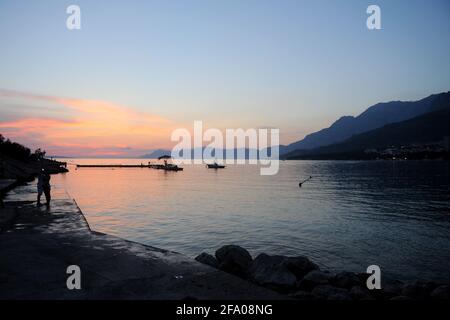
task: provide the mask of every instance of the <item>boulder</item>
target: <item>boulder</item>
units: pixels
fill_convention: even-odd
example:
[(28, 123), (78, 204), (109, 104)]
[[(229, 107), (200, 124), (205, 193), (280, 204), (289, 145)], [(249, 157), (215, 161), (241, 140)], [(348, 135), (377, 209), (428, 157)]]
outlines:
[(311, 293), (316, 299), (323, 300), (351, 300), (351, 299), (350, 295), (346, 289), (334, 287), (330, 285), (319, 285), (313, 289)]
[(195, 258), (195, 260), (201, 263), (208, 265), (212, 267), (217, 268), (219, 267), (219, 263), (215, 257), (205, 252), (203, 252)]
[(315, 287), (319, 285), (322, 285), (329, 284), (329, 281), (332, 276), (331, 274), (317, 270), (313, 270), (306, 275), (300, 280), (298, 285), (299, 289), (303, 290), (310, 291)]
[(285, 267), (291, 271), (297, 278), (298, 280), (302, 279), (305, 275), (311, 271), (316, 270), (320, 269), (319, 268), (316, 264), (312, 262), (306, 257), (302, 256), (297, 256), (299, 257), (286, 257), (283, 263)]
[(394, 297), (401, 296), (403, 284), (401, 281), (390, 281), (385, 284), (382, 284), (382, 289), (380, 290), (375, 290), (378, 291), (382, 291), (379, 295), (380, 297), (384, 299), (388, 299)]
[[(329, 281), (335, 286), (341, 288), (349, 289), (355, 286), (360, 286), (361, 284), (361, 280), (359, 276), (355, 273), (351, 272), (341, 272), (337, 274)], [(365, 282), (363, 285), (366, 286)]]
[(305, 301), (309, 301), (314, 299), (314, 297), (311, 293), (306, 291), (301, 290), (289, 295), (289, 297), (299, 300)]
[(406, 296), (411, 298), (421, 300), (426, 299), (434, 288), (434, 284), (432, 283), (427, 283), (416, 280), (415, 281), (409, 282), (404, 285), (402, 289), (401, 294), (402, 296)]
[(240, 246), (234, 245), (227, 245), (222, 247), (215, 252), (215, 255), (219, 264), (219, 269), (236, 275), (241, 277), (246, 278), (248, 274), (247, 271), (252, 262), (252, 258), (248, 251)]
[(284, 264), (286, 257), (282, 256), (272, 256), (262, 253), (255, 258), (248, 271), (251, 279), (258, 284), (269, 288), (287, 290), (295, 288), (297, 278)]
[(350, 292), (350, 296), (355, 300), (375, 300), (375, 299), (371, 294), (370, 290), (369, 290), (366, 288), (359, 286), (355, 286), (351, 288)]
[(352, 299), (348, 292), (344, 292), (346, 293), (339, 293), (331, 295), (327, 298), (327, 300), (338, 301), (352, 301)]
[(391, 297), (390, 301), (412, 301), (413, 299), (409, 297), (405, 296), (397, 296), (392, 298)]
[(359, 285), (363, 287), (367, 287), (367, 279), (369, 278), (370, 274), (366, 273), (356, 273), (357, 276), (359, 280)]
[(430, 297), (435, 300), (450, 300), (450, 286), (448, 285), (441, 285), (436, 288), (431, 292)]

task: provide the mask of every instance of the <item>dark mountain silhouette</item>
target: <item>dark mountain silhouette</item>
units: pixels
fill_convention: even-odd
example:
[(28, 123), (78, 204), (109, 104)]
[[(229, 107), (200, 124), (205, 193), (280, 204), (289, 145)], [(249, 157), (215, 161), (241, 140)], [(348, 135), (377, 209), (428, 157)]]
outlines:
[[(220, 159), (226, 159), (229, 152), (231, 152), (231, 159), (249, 159), (266, 158), (272, 155), (270, 150), (263, 150), (260, 152), (256, 149), (245, 148), (223, 149), (216, 149), (214, 153), (213, 150), (215, 149), (204, 147), (200, 148), (194, 149), (189, 149), (189, 159), (201, 158), (203, 157), (205, 150), (207, 155), (212, 155), (205, 158), (206, 159), (214, 160), (215, 158)], [(158, 149), (148, 154), (144, 155), (138, 158), (147, 159), (156, 159), (163, 155), (171, 155), (171, 150)], [(195, 157), (196, 151), (201, 157)]]
[(389, 146), (403, 146), (415, 144), (419, 144), (439, 143), (446, 137), (450, 137), (450, 94), (441, 95), (431, 103), (430, 108), (433, 111), (405, 121), (389, 124), (377, 129), (373, 130), (353, 136), (343, 142), (331, 145), (308, 150), (297, 150), (283, 156), (288, 159), (334, 159), (357, 158), (363, 155), (365, 150), (372, 149), (385, 148)]
[[(388, 124), (404, 121), (435, 110), (441, 105), (443, 101), (448, 100), (450, 96), (450, 90), (449, 92), (432, 95), (418, 101), (411, 102), (395, 101), (375, 104), (356, 117), (350, 116), (345, 116), (340, 118), (329, 127), (308, 135), (302, 140), (293, 143), (287, 146), (280, 147), (280, 153), (285, 154), (298, 149), (312, 149), (341, 142), (355, 135), (382, 127)], [(433, 103), (436, 101), (442, 101), (437, 103)]]
[(160, 157), (161, 156), (166, 155), (170, 155), (171, 153), (171, 151), (169, 150), (160, 149), (156, 149), (149, 153), (141, 156), (138, 158), (147, 159), (156, 159)]
[(28, 148), (18, 143), (5, 138), (1, 133), (0, 136), (0, 179), (13, 179), (18, 181), (18, 183), (28, 181), (32, 181), (36, 175), (40, 173), (42, 169), (46, 169), (48, 173), (52, 174), (55, 173), (67, 172), (67, 170), (64, 163), (45, 158), (45, 152), (39, 148), (33, 152)]

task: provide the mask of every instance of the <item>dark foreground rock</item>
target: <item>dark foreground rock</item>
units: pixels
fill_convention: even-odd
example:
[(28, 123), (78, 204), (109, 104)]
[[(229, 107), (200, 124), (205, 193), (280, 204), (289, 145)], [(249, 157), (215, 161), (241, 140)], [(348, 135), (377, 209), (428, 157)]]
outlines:
[(33, 180), (39, 173), (42, 168), (43, 168), (50, 174), (64, 173), (69, 171), (66, 167), (66, 163), (44, 158), (39, 160), (33, 160), (22, 161), (15, 159), (10, 158), (3, 156), (0, 160), (0, 179), (12, 179), (17, 180), (20, 182), (28, 182)]
[(360, 301), (365, 300), (375, 300), (374, 296), (372, 295), (371, 291), (364, 287), (359, 286), (356, 286), (352, 287), (349, 293), (352, 299)]
[(314, 263), (304, 256), (292, 257), (262, 253), (252, 260), (250, 253), (242, 247), (231, 245), (223, 247), (216, 251), (216, 258), (206, 253), (199, 255), (196, 260), (205, 264), (216, 267), (250, 281), (258, 285), (278, 292), (288, 297), (300, 300), (351, 300), (355, 301), (378, 300), (391, 300), (395, 301), (408, 300), (450, 300), (450, 287), (446, 285), (441, 285), (431, 282), (414, 281), (405, 284), (400, 281), (388, 279), (382, 282), (382, 290), (368, 290), (367, 285), (367, 280), (369, 276), (367, 273), (341, 272), (334, 274), (327, 271), (323, 271)]
[[(277, 293), (216, 269), (209, 267), (181, 254), (144, 245), (90, 230), (89, 226), (74, 201), (68, 198), (66, 192), (55, 187), (53, 191), (53, 199), (50, 208), (38, 207), (31, 201), (15, 201), (11, 195), (5, 200), (5, 208), (16, 208), (18, 215), (10, 229), (0, 235), (0, 300), (19, 299), (153, 299), (199, 300), (212, 299), (221, 300), (242, 299), (261, 300), (287, 298)], [(66, 286), (67, 274), (67, 267), (74, 264), (80, 266), (82, 290), (68, 290)], [(21, 199), (26, 198), (35, 199), (36, 186), (22, 186), (15, 190), (15, 195)]]
[(334, 287), (330, 285), (320, 285), (316, 287), (311, 292), (314, 297), (320, 300), (352, 300), (352, 299), (348, 291), (345, 289)]
[[(362, 285), (363, 285), (363, 281), (361, 281), (361, 279), (356, 273), (350, 272), (341, 272), (337, 274), (336, 274), (332, 280), (331, 281), (332, 284), (337, 287), (342, 288), (349, 289), (355, 286)], [(365, 281), (364, 284), (365, 286)]]
[(426, 299), (436, 287), (437, 285), (431, 282), (424, 282), (416, 280), (416, 281), (409, 282), (404, 285), (401, 292), (401, 295), (404, 296), (414, 299), (421, 300)]
[(302, 256), (299, 256), (295, 257), (286, 257), (285, 261), (283, 262), (284, 264), (297, 278), (299, 280), (305, 276), (308, 273), (313, 270), (317, 270), (320, 268), (316, 264), (310, 261), (307, 257)]
[(249, 269), (248, 273), (251, 279), (256, 283), (263, 286), (283, 290), (295, 287), (297, 278), (287, 267), (284, 263), (287, 257), (279, 256), (272, 256), (262, 253), (254, 260)]
[(320, 285), (324, 285), (329, 284), (330, 280), (333, 276), (329, 273), (323, 272), (319, 270), (313, 270), (306, 275), (301, 279), (299, 283), (299, 287), (300, 289), (310, 291), (316, 287)]
[(288, 257), (276, 255), (272, 256), (262, 253), (255, 259), (249, 269), (248, 273), (251, 279), (258, 284), (284, 292), (290, 292), (298, 288), (298, 284), (308, 272), (319, 269), (317, 265), (313, 263), (307, 258), (302, 256), (296, 257)]
[(217, 260), (219, 264), (219, 269), (241, 277), (246, 278), (248, 274), (248, 269), (252, 262), (252, 258), (248, 251), (240, 246), (234, 245), (226, 245), (217, 250), (215, 254)]
[(199, 262), (210, 266), (215, 268), (219, 268), (219, 263), (215, 257), (207, 253), (203, 252), (194, 259)]
[(415, 300), (411, 298), (406, 296), (397, 296), (392, 298), (391, 297), (390, 301), (413, 301)]
[(314, 297), (310, 292), (302, 290), (300, 290), (296, 292), (288, 295), (291, 297), (298, 300), (309, 301), (314, 300)]
[(439, 300), (450, 300), (450, 286), (448, 285), (442, 285), (440, 286), (439, 286), (432, 291), (430, 295), (432, 299)]
[(389, 281), (383, 285), (382, 292), (382, 293), (385, 298), (390, 298), (394, 297), (401, 296), (402, 292), (402, 288), (404, 284), (400, 281)]

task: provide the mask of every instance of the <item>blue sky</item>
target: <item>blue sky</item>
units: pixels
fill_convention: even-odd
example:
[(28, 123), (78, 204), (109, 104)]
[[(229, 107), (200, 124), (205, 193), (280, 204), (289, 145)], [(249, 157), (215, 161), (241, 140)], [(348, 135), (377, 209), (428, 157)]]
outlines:
[[(192, 125), (193, 120), (203, 120), (210, 127), (226, 128), (271, 126), (280, 128), (282, 142), (289, 143), (330, 124), (340, 115), (356, 115), (374, 103), (391, 100), (415, 100), (433, 93), (450, 90), (450, 1), (399, 0), (383, 1), (344, 0), (286, 1), (249, 0), (171, 1), (44, 1), (0, 0), (0, 88), (19, 92), (60, 97), (97, 100), (130, 107), (137, 112), (147, 112), (183, 125)], [(35, 117), (43, 116), (49, 107), (41, 100), (35, 110), (36, 101), (0, 100), (0, 118), (14, 120), (35, 113)], [(381, 7), (382, 30), (369, 31), (366, 27), (366, 8), (371, 3)], [(81, 7), (82, 29), (73, 31), (66, 30), (66, 9), (72, 3)], [(70, 110), (49, 113), (53, 117), (70, 117)]]

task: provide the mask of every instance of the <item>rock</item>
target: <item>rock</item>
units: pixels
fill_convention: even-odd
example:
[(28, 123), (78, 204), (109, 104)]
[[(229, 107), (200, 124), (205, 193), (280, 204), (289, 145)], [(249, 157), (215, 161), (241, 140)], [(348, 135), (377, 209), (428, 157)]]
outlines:
[(371, 294), (370, 290), (369, 290), (366, 288), (359, 286), (355, 286), (351, 288), (350, 292), (350, 296), (355, 300), (375, 300), (375, 299)]
[(370, 275), (371, 274), (365, 273), (358, 273), (355, 275), (357, 275), (362, 286), (366, 286), (366, 284), (367, 280)]
[(351, 272), (341, 272), (337, 274), (329, 281), (335, 286), (341, 288), (349, 289), (355, 286), (357, 286), (361, 285), (361, 280), (359, 276), (355, 273)]
[(391, 297), (390, 301), (412, 301), (413, 299), (409, 297), (405, 296), (397, 296), (392, 298)]
[(401, 296), (402, 291), (403, 283), (399, 281), (391, 281), (383, 285), (382, 283), (382, 289), (380, 290), (375, 290), (377, 291), (381, 291), (380, 295), (379, 293), (380, 298), (387, 299), (394, 297)]
[(441, 285), (436, 288), (431, 292), (430, 297), (435, 300), (450, 300), (450, 286), (448, 285)]
[(247, 277), (247, 268), (251, 265), (252, 261), (252, 257), (247, 250), (239, 246), (235, 245), (226, 245), (217, 250), (215, 254), (219, 264), (219, 269), (236, 275), (242, 277)]
[(296, 299), (306, 301), (304, 300), (309, 301), (314, 299), (314, 297), (311, 293), (306, 291), (301, 290), (289, 295), (289, 297)]
[(319, 285), (313, 289), (311, 293), (316, 299), (323, 300), (351, 300), (351, 298), (347, 290), (340, 288), (334, 287), (330, 285)]
[(352, 299), (348, 292), (344, 293), (339, 293), (331, 295), (327, 298), (327, 300), (338, 301), (352, 301)]
[(194, 259), (199, 262), (210, 266), (215, 268), (219, 268), (219, 263), (215, 257), (205, 252), (203, 252)]
[(260, 285), (275, 289), (287, 290), (295, 288), (297, 278), (284, 264), (286, 257), (280, 256), (271, 256), (263, 253), (258, 255), (252, 263), (249, 269), (250, 278), (255, 282)]
[(433, 288), (433, 283), (426, 283), (416, 280), (417, 281), (410, 282), (405, 284), (402, 289), (401, 294), (402, 296), (406, 296), (411, 298), (413, 299), (417, 299), (421, 300), (426, 299), (431, 292)]
[(304, 278), (299, 282), (298, 287), (302, 290), (311, 291), (315, 286), (329, 284), (329, 281), (332, 276), (329, 273), (323, 272), (319, 270), (314, 270), (305, 275)]
[(286, 257), (283, 263), (297, 278), (298, 280), (302, 279), (305, 275), (311, 271), (320, 269), (319, 268), (319, 267), (308, 259), (308, 258), (303, 256), (300, 256), (296, 257)]

